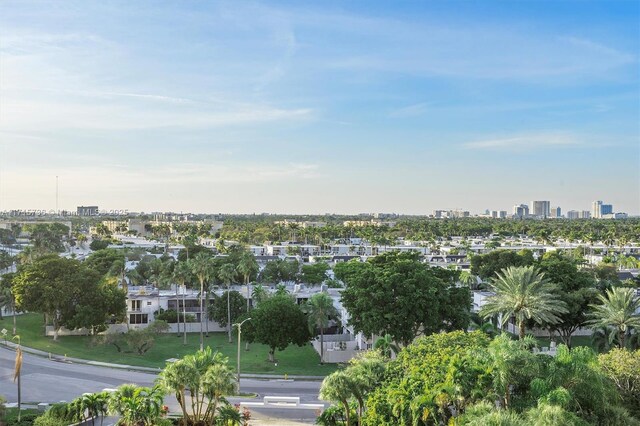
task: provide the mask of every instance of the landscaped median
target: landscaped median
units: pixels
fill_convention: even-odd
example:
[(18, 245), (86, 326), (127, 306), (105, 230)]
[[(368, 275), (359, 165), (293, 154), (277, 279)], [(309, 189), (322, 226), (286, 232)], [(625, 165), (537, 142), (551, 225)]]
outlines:
[[(95, 345), (92, 336), (60, 336), (57, 341), (44, 336), (44, 322), (41, 314), (26, 314), (17, 317), (17, 330), (23, 346), (43, 351), (52, 355), (103, 362), (145, 367), (162, 368), (166, 365), (166, 359), (181, 358), (185, 355), (196, 352), (199, 348), (199, 333), (187, 334), (187, 346), (183, 345), (183, 339), (173, 334), (163, 334), (156, 337), (154, 346), (142, 356), (132, 352), (118, 352), (113, 345)], [(260, 344), (251, 344), (249, 351), (245, 351), (243, 342), (241, 357), (242, 373), (255, 374), (325, 376), (336, 370), (338, 366), (329, 364), (321, 365), (319, 356), (309, 343), (305, 347), (290, 346), (285, 350), (276, 353), (277, 363), (268, 362), (268, 347)], [(237, 342), (229, 343), (225, 333), (211, 333), (205, 339), (205, 345), (229, 358), (229, 365), (235, 369), (237, 354)], [(0, 321), (0, 329), (2, 324), (6, 321)]]

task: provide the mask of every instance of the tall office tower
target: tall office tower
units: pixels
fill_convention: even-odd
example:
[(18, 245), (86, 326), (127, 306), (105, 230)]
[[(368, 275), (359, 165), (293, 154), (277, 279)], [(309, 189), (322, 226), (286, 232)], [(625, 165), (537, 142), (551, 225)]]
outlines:
[(587, 211), (588, 210), (583, 210), (582, 212), (581, 210), (580, 218), (583, 219), (587, 219), (591, 218), (591, 212)]
[(550, 201), (531, 201), (531, 211), (534, 216), (539, 217), (546, 218), (550, 216)]
[(602, 214), (602, 205), (603, 205), (602, 201), (593, 201), (592, 206), (591, 217), (596, 218), (601, 218)]
[(602, 203), (600, 213), (601, 211), (601, 216), (603, 216), (609, 214), (613, 214), (613, 206), (610, 204), (603, 204)]
[(527, 217), (529, 214), (529, 207), (525, 204), (518, 204), (520, 205), (515, 205), (513, 208), (513, 215), (516, 217), (520, 218)]
[(550, 217), (553, 218), (561, 218), (562, 216), (561, 208), (559, 207), (552, 207), (550, 213)]
[(570, 219), (579, 219), (580, 217), (580, 212), (573, 210), (569, 210), (571, 211), (567, 211), (567, 218)]

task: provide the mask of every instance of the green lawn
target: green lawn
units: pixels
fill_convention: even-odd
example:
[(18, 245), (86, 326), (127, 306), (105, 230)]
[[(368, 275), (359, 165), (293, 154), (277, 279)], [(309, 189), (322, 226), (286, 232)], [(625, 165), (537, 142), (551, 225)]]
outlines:
[[(187, 346), (182, 345), (183, 338), (174, 334), (158, 336), (152, 349), (142, 356), (132, 353), (118, 353), (114, 346), (95, 346), (91, 344), (92, 338), (84, 336), (60, 336), (56, 343), (51, 337), (45, 337), (42, 314), (25, 314), (17, 318), (17, 333), (21, 336), (22, 345), (55, 354), (84, 359), (121, 364), (163, 368), (166, 359), (179, 358), (187, 354), (195, 352), (199, 347), (199, 333), (189, 333)], [(252, 344), (249, 351), (244, 351), (244, 342), (241, 355), (242, 373), (257, 373), (325, 376), (338, 369), (336, 365), (319, 365), (319, 356), (309, 344), (303, 347), (290, 346), (284, 351), (276, 351), (278, 365), (268, 362), (268, 347), (263, 345)], [(222, 353), (229, 358), (229, 363), (235, 370), (237, 351), (237, 341), (229, 345), (226, 333), (210, 333), (204, 344)], [(11, 318), (5, 318), (0, 324), (0, 328), (11, 329)]]

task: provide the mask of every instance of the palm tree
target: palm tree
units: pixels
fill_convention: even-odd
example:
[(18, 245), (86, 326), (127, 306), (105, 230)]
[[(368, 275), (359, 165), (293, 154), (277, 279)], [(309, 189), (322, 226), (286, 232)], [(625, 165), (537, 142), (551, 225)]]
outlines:
[(315, 329), (319, 327), (320, 333), (320, 363), (324, 364), (324, 330), (327, 326), (329, 321), (329, 317), (338, 318), (339, 314), (333, 303), (333, 299), (326, 293), (322, 292), (312, 295), (305, 304), (303, 310), (307, 315), (310, 329), (313, 335), (315, 335)]
[(131, 384), (122, 385), (111, 395), (109, 403), (111, 410), (121, 416), (120, 424), (124, 426), (152, 426), (156, 424), (161, 412), (164, 394), (164, 390), (158, 386), (151, 388), (141, 387)]
[(568, 313), (565, 302), (556, 299), (552, 292), (552, 287), (548, 280), (544, 278), (544, 274), (538, 272), (534, 266), (526, 266), (522, 267), (510, 267), (502, 270), (489, 286), (495, 294), (489, 297), (486, 304), (480, 309), (480, 315), (485, 318), (501, 315), (500, 322), (501, 328), (505, 325), (511, 316), (515, 317), (520, 339), (524, 338), (526, 320), (531, 319), (538, 324), (557, 324), (560, 320), (559, 314)]
[(237, 267), (237, 271), (243, 276), (245, 286), (247, 286), (247, 313), (250, 309), (250, 305), (251, 293), (249, 288), (249, 284), (251, 277), (257, 273), (259, 269), (257, 262), (254, 255), (248, 251), (243, 251), (241, 256)]
[(204, 350), (204, 335), (203, 322), (205, 314), (203, 307), (204, 283), (212, 277), (214, 273), (214, 267), (210, 256), (203, 252), (201, 252), (193, 259), (189, 261), (191, 271), (197, 278), (200, 284), (200, 293), (199, 297), (200, 301), (200, 350)]
[(352, 377), (342, 369), (331, 374), (324, 379), (321, 386), (319, 394), (320, 399), (341, 403), (345, 411), (346, 426), (351, 426), (349, 400), (354, 396), (353, 391), (354, 385)]
[[(235, 392), (235, 375), (228, 365), (228, 360), (218, 352), (213, 352), (208, 348), (186, 356), (179, 360), (166, 366), (159, 376), (157, 384), (167, 391), (174, 392), (183, 414), (183, 424), (215, 424), (216, 411), (219, 411), (220, 404), (227, 404), (224, 397)], [(188, 404), (186, 392), (189, 392), (189, 402)]]
[[(190, 267), (187, 262), (182, 261), (177, 263), (174, 269), (172, 279), (178, 284), (183, 288), (187, 282), (191, 281), (192, 275)], [(187, 343), (186, 324), (186, 295), (187, 294), (183, 293), (183, 344), (186, 345)], [(177, 317), (178, 327), (177, 331), (179, 336), (180, 330), (180, 312), (178, 300), (178, 287), (176, 284), (176, 301)]]
[(400, 349), (395, 343), (394, 345), (392, 337), (390, 334), (385, 334), (384, 336), (380, 337), (374, 342), (373, 349), (376, 350), (380, 350), (381, 354), (386, 358), (390, 360), (392, 353), (399, 353)]
[(604, 295), (598, 295), (599, 304), (590, 306), (592, 309), (591, 320), (586, 323), (597, 329), (603, 327), (610, 331), (609, 338), (610, 345), (617, 338), (619, 347), (624, 349), (626, 337), (632, 329), (640, 330), (640, 315), (635, 313), (640, 307), (640, 299), (635, 297), (635, 291), (630, 288), (617, 287), (606, 291)]
[(91, 393), (85, 394), (80, 397), (80, 407), (82, 412), (87, 411), (87, 416), (92, 418), (92, 425), (95, 425), (95, 418), (101, 415), (101, 425), (102, 425), (104, 418), (108, 411), (108, 407), (107, 406), (109, 398), (109, 394), (106, 392), (100, 392), (96, 393)]
[(254, 307), (258, 305), (260, 303), (268, 298), (268, 293), (264, 286), (263, 287), (260, 283), (253, 288), (252, 294), (251, 296), (254, 302)]
[(226, 285), (227, 289), (227, 320), (228, 340), (230, 344), (232, 342), (231, 323), (230, 298), (230, 287), (236, 276), (236, 270), (233, 264), (227, 263), (221, 267), (218, 275), (221, 281)]

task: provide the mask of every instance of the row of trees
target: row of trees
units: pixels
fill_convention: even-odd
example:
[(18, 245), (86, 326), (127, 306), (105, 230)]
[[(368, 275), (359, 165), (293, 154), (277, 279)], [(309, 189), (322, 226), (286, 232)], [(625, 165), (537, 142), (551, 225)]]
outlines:
[(534, 340), (529, 338), (515, 341), (505, 334), (491, 339), (481, 332), (456, 331), (423, 336), (399, 352), (396, 360), (388, 361), (380, 354), (367, 354), (355, 360), (346, 368), (327, 377), (321, 386), (321, 398), (336, 402), (337, 406), (323, 413), (319, 420), (324, 425), (355, 424), (377, 426), (405, 424), (420, 425), (489, 425), (521, 426), (589, 425), (640, 425), (636, 417), (640, 412), (640, 400), (637, 389), (640, 384), (640, 351), (616, 350), (598, 357), (591, 349), (583, 347), (570, 349), (561, 344), (555, 357), (533, 353)]
[(296, 223), (285, 224), (275, 223), (280, 218), (248, 217), (226, 217), (224, 226), (220, 233), (222, 239), (237, 241), (244, 244), (261, 244), (267, 241), (303, 241), (321, 245), (337, 239), (364, 238), (379, 245), (383, 245), (398, 238), (404, 238), (419, 241), (433, 241), (457, 236), (468, 237), (485, 237), (495, 234), (506, 236), (529, 236), (545, 242), (552, 242), (559, 239), (571, 241), (593, 242), (602, 241), (612, 246), (626, 244), (633, 241), (640, 241), (640, 220), (633, 218), (622, 220), (600, 220), (596, 219), (582, 220), (500, 220), (481, 218), (439, 219), (400, 217), (394, 227), (380, 226), (344, 226), (343, 221), (353, 219), (348, 217), (306, 217), (299, 220), (325, 221), (327, 225), (319, 228), (311, 227), (303, 227)]
[(558, 333), (566, 344), (570, 347), (572, 334), (581, 327), (591, 327), (606, 336), (605, 346), (618, 345), (624, 347), (629, 338), (637, 340), (640, 327), (640, 316), (634, 312), (640, 308), (640, 301), (635, 296), (635, 291), (631, 288), (622, 287), (615, 273), (604, 273), (606, 269), (594, 270), (584, 267), (580, 259), (557, 252), (546, 253), (539, 261), (535, 261), (529, 252), (517, 253), (503, 251), (495, 251), (486, 255), (473, 257), (472, 262), (472, 272), (476, 272), (482, 277), (488, 277), (489, 287), (496, 295), (489, 297), (480, 314), (488, 320), (499, 315), (501, 327), (514, 317), (520, 337), (524, 337), (526, 329), (533, 326), (547, 329), (553, 334)]

